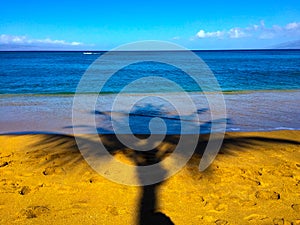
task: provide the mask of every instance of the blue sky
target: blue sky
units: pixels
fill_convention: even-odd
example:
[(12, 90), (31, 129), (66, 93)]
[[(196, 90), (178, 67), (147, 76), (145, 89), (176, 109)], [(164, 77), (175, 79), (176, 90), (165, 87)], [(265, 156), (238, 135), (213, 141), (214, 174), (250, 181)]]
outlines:
[(145, 40), (159, 40), (170, 41), (191, 49), (232, 49), (263, 48), (273, 46), (280, 43), (300, 40), (300, 5), (299, 0), (245, 1), (202, 1), (198, 0), (172, 1), (153, 0), (149, 1), (67, 1), (37, 1), (31, 0), (23, 1), (11, 0), (1, 2), (0, 15), (0, 50), (50, 50), (107, 50), (129, 42)]

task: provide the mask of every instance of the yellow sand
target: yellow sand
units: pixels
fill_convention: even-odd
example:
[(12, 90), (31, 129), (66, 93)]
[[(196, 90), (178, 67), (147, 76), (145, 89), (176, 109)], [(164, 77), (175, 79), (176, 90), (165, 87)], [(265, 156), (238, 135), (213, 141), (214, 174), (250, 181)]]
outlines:
[[(300, 131), (280, 131), (276, 132), (246, 133), (231, 133), (227, 134), (222, 150), (213, 163), (205, 172), (198, 172), (198, 166), (200, 155), (195, 154), (186, 167), (174, 176), (160, 185), (154, 186), (157, 204), (156, 210), (162, 213), (176, 225), (225, 224), (300, 224)], [(107, 180), (93, 171), (81, 157), (73, 137), (54, 135), (40, 135), (6, 135), (0, 136), (0, 224), (138, 224), (138, 218), (142, 211), (141, 206), (142, 193), (147, 192), (141, 187), (133, 187), (117, 184)], [(151, 220), (151, 214), (142, 218), (144, 224)], [(122, 152), (118, 152), (116, 157), (125, 158)], [(205, 138), (200, 140), (205, 142)]]

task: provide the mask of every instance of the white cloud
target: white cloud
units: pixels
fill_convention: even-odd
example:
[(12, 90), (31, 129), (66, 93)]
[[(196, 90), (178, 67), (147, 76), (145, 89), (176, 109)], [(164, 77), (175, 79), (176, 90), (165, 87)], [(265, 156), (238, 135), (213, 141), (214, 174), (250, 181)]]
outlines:
[(203, 30), (201, 30), (195, 35), (200, 38), (205, 38), (206, 36), (205, 31)]
[(300, 22), (296, 23), (298, 22), (293, 22), (288, 24), (284, 27), (288, 30), (292, 30), (299, 29), (300, 27)]
[(71, 42), (72, 47), (73, 46), (78, 46), (83, 44), (79, 42), (78, 42)]
[(26, 39), (26, 37), (24, 36), (14, 36), (3, 34), (1, 35), (0, 36), (0, 43), (3, 44), (18, 43), (23, 43)]
[(228, 31), (219, 31), (207, 32), (202, 29), (196, 34), (196, 37), (201, 38), (222, 38), (226, 37), (233, 38), (240, 38), (250, 36), (246, 33), (246, 29), (244, 29), (236, 27), (237, 28), (232, 28)]
[(83, 44), (80, 42), (68, 42), (64, 40), (53, 40), (49, 38), (43, 39), (31, 39), (25, 36), (17, 36), (11, 35), (4, 34), (0, 35), (0, 44), (13, 45), (21, 45), (19, 44), (26, 45), (48, 45), (55, 46), (53, 45), (66, 46), (78, 46)]
[(203, 30), (201, 30), (195, 35), (199, 38), (210, 38), (215, 37), (220, 38), (224, 36), (224, 32), (219, 31), (213, 32), (206, 32)]
[(270, 28), (266, 27), (265, 23), (263, 20), (259, 23), (261, 24), (256, 24), (249, 26), (245, 28), (235, 27), (228, 30), (220, 31), (216, 31), (208, 32), (202, 29), (196, 34), (197, 39), (198, 38), (228, 38), (235, 39), (249, 37), (254, 37), (260, 39), (270, 39), (278, 37), (299, 37), (300, 33), (300, 22), (295, 22), (289, 23), (284, 26), (274, 25)]
[(238, 28), (233, 28), (229, 30), (228, 33), (229, 37), (232, 38), (240, 38), (249, 36), (249, 34), (245, 33), (244, 29)]

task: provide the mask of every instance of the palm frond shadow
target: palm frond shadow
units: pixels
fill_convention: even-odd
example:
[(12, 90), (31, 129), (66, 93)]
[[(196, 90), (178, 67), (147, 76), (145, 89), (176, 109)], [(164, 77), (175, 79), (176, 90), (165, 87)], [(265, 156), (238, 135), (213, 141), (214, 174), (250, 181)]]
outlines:
[[(54, 164), (71, 168), (79, 164), (85, 162), (77, 146), (76, 140), (73, 136), (63, 135), (51, 135), (43, 135), (39, 142), (35, 144), (35, 151), (29, 153), (38, 158), (43, 158), (43, 165)], [(117, 153), (121, 153), (133, 162), (136, 166), (141, 166), (153, 164), (159, 162), (169, 155), (175, 150), (176, 146), (180, 139), (180, 135), (166, 135), (162, 143), (150, 151), (145, 152), (135, 151), (122, 144), (115, 134), (99, 134), (99, 137), (109, 153), (113, 155)], [(167, 225), (174, 224), (169, 217), (162, 213), (157, 211), (157, 192), (159, 187), (163, 182), (160, 183), (141, 187), (141, 195), (138, 204), (138, 213), (137, 224), (141, 225), (156, 224), (162, 224)], [(238, 151), (258, 150), (259, 146), (267, 142), (272, 143), (291, 144), (300, 145), (300, 142), (291, 140), (271, 138), (264, 138), (255, 136), (239, 137), (227, 134), (224, 139), (219, 154), (227, 154), (234, 155)], [(210, 134), (199, 135), (199, 140), (192, 158), (188, 163), (189, 166), (198, 166), (201, 158), (206, 148)], [(142, 108), (130, 114), (134, 117), (139, 116), (152, 118), (161, 115), (162, 113), (156, 110), (153, 114), (144, 116)], [(102, 157), (102, 155), (91, 149), (84, 153), (92, 157)], [(111, 113), (95, 111), (95, 115), (107, 116), (110, 120)], [(206, 121), (202, 126), (206, 129), (210, 129), (212, 121)], [(141, 139), (147, 139), (150, 135), (138, 134), (135, 136)], [(87, 142), (90, 147), (96, 144), (87, 139), (82, 139), (81, 142)], [(176, 121), (178, 118), (165, 116), (168, 121)], [(206, 112), (205, 108), (204, 110), (199, 109), (198, 113)], [(139, 177), (142, 184), (143, 178)], [(127, 139), (125, 133), (123, 138)], [(160, 169), (164, 172), (164, 167)], [(193, 171), (190, 176), (194, 176)], [(99, 131), (104, 129), (100, 127)], [(203, 173), (207, 173), (205, 170)]]
[[(85, 162), (78, 148), (74, 136), (69, 135), (47, 134), (39, 134), (39, 141), (32, 146), (34, 150), (27, 153), (37, 158), (44, 158), (42, 165), (52, 164), (54, 160), (59, 159), (59, 166), (75, 166), (79, 163)], [(284, 144), (300, 145), (300, 141), (275, 138), (267, 138), (255, 136), (243, 137), (231, 137), (230, 134), (226, 134), (219, 152), (219, 154), (235, 155), (237, 151), (248, 151), (257, 149), (265, 143)], [(146, 153), (144, 152), (136, 152), (136, 154), (144, 154), (147, 159), (146, 164), (153, 164), (159, 162), (173, 152), (180, 137), (179, 135), (167, 135), (162, 144), (155, 149)], [(130, 149), (122, 144), (114, 134), (106, 134), (104, 135), (99, 135), (107, 150), (113, 155), (118, 152), (121, 152), (128, 157), (133, 160), (133, 150)], [(193, 157), (201, 157), (205, 150), (208, 142), (209, 134), (205, 135), (200, 135), (199, 141), (194, 153)], [(96, 153), (94, 150), (89, 153), (92, 157), (101, 157), (101, 155)], [(156, 157), (157, 153), (162, 151), (161, 148), (165, 149), (161, 158)], [(147, 138), (147, 135), (136, 135), (140, 138)], [(82, 140), (88, 142), (91, 140)], [(167, 150), (165, 146), (169, 147)]]

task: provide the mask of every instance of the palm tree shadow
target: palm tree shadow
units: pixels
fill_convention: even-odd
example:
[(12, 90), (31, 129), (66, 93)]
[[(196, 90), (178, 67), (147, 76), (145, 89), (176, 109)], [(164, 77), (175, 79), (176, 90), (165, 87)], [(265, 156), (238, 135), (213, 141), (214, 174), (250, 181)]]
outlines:
[[(140, 196), (137, 207), (138, 209), (137, 225), (151, 225), (155, 224), (160, 225), (174, 225), (171, 219), (165, 214), (157, 210), (159, 204), (157, 196), (159, 186), (163, 184), (163, 182), (154, 184), (146, 185), (142, 185), (141, 188)], [(148, 104), (143, 107), (137, 107), (132, 111), (128, 114), (129, 118), (129, 126), (130, 124), (134, 135), (140, 140), (147, 140), (150, 131), (147, 126), (152, 118), (158, 117), (167, 121), (167, 126), (173, 126), (173, 129), (178, 129), (179, 123), (177, 116), (168, 116), (167, 113), (162, 111), (160, 107), (156, 107), (150, 104)], [(158, 147), (148, 151), (132, 151), (130, 157), (131, 159), (137, 167), (136, 173), (141, 184), (146, 184), (148, 178), (143, 176), (138, 169), (141, 167), (156, 164), (160, 162), (174, 150), (169, 149), (166, 151), (162, 152), (160, 146)], [(164, 174), (163, 176), (167, 174), (166, 170), (160, 166), (156, 172), (160, 174)], [(106, 118), (110, 120), (112, 119), (111, 114), (105, 114), (111, 118)], [(104, 115), (101, 113), (95, 112), (96, 115)], [(102, 130), (104, 128), (97, 128)], [(174, 141), (178, 143), (178, 140)], [(163, 140), (166, 141), (166, 138)]]
[[(155, 164), (161, 161), (173, 152), (180, 138), (180, 135), (167, 135), (161, 144), (149, 151), (135, 151), (125, 146), (119, 141), (117, 136), (99, 125), (98, 129), (99, 133), (105, 133), (104, 135), (98, 134), (106, 148), (112, 155), (121, 152), (134, 163), (138, 167)], [(43, 140), (37, 145), (43, 145), (42, 150), (33, 154), (43, 157), (47, 156), (48, 160), (44, 162), (50, 164), (59, 157), (61, 163), (68, 166), (73, 166), (84, 160), (81, 155), (76, 145), (76, 142), (72, 136), (54, 135), (45, 135)], [(140, 197), (137, 204), (137, 225), (144, 225), (157, 224), (168, 225), (175, 224), (168, 216), (158, 210), (159, 202), (158, 196), (159, 188), (164, 182), (156, 184), (141, 186)], [(265, 142), (276, 143), (295, 144), (299, 146), (300, 142), (285, 139), (271, 138), (265, 138), (252, 136), (248, 137), (238, 137), (226, 135), (221, 148), (218, 154), (229, 154), (234, 155), (236, 151), (243, 151), (253, 149)], [(160, 117), (164, 119), (168, 126), (178, 128), (179, 119), (175, 116), (170, 116), (159, 108), (149, 105), (145, 107), (136, 109), (129, 114), (129, 120), (133, 120), (131, 123), (133, 126), (137, 124), (148, 124), (153, 117)], [(210, 127), (213, 121), (207, 121), (202, 124), (202, 132), (204, 127), (208, 132), (204, 135), (200, 135), (199, 141), (192, 158), (188, 163), (199, 165), (199, 161), (204, 152), (208, 142)], [(111, 112), (101, 112), (97, 111), (92, 113), (105, 119), (112, 120)], [(137, 175), (141, 184), (145, 184), (144, 179), (137, 168)], [(145, 134), (135, 134), (136, 137), (146, 140), (149, 135)], [(90, 157), (103, 157), (91, 150)], [(164, 168), (159, 167), (161, 174), (167, 173)], [(207, 111), (204, 109), (199, 109), (198, 114)], [(60, 146), (65, 146), (65, 151), (61, 152)], [(44, 147), (49, 143), (52, 143), (51, 148)], [(54, 151), (53, 147), (60, 150)], [(194, 171), (190, 175), (195, 176)], [(85, 142), (90, 140), (81, 140)], [(149, 110), (151, 112), (146, 114)]]
[[(151, 104), (147, 104), (142, 107), (136, 107), (128, 114), (121, 112), (99, 112), (101, 111), (90, 112), (102, 117), (102, 120), (110, 121), (113, 120), (112, 115), (114, 113), (129, 117), (129, 126), (131, 126), (132, 133), (141, 140), (144, 139), (146, 140), (151, 132), (148, 127), (148, 125), (153, 118), (157, 117), (164, 120), (168, 131), (171, 130), (171, 133), (181, 134), (181, 124), (182, 120), (197, 127), (199, 132), (210, 133), (212, 121), (202, 122), (202, 125), (197, 124), (197, 120), (193, 120), (195, 115), (199, 116), (201, 114), (205, 113), (209, 110), (205, 108), (199, 109), (191, 115), (186, 115), (182, 117), (163, 111), (161, 106), (155, 106)], [(165, 214), (157, 210), (159, 204), (157, 196), (159, 190), (159, 186), (163, 184), (163, 181), (155, 184), (140, 186), (142, 188), (138, 205), (138, 212), (137, 225), (144, 225), (157, 224), (166, 225), (170, 225), (174, 224), (170, 218)], [(152, 165), (160, 162), (174, 151), (180, 139), (180, 135), (176, 135), (167, 135), (162, 142), (162, 144), (149, 151), (133, 151), (130, 156), (132, 160), (137, 167)], [(147, 179), (137, 170), (137, 175), (141, 184), (145, 184)], [(160, 166), (156, 172), (160, 174), (167, 174), (166, 170)], [(98, 131), (99, 133), (107, 131), (99, 124)], [(219, 121), (213, 121), (216, 123), (224, 123), (224, 118)], [(163, 148), (163, 144), (165, 144), (169, 147), (167, 150)], [(122, 124), (122, 120), (117, 122)], [(117, 138), (112, 141), (115, 142)], [(201, 144), (200, 148), (203, 148)]]

